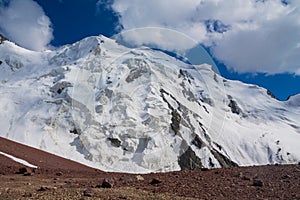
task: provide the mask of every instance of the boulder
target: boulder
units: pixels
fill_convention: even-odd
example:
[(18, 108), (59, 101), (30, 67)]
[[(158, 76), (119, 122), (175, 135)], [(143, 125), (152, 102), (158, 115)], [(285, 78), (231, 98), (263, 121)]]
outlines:
[(105, 178), (102, 183), (101, 187), (104, 188), (112, 188), (113, 187), (115, 182), (114, 178)]

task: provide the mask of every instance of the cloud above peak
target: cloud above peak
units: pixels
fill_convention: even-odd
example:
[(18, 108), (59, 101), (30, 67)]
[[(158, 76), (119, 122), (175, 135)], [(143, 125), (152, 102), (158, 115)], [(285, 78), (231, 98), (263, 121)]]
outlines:
[(120, 23), (125, 30), (144, 27), (162, 27), (176, 30), (188, 35), (211, 49), (213, 56), (223, 63), (229, 68), (241, 73), (246, 72), (261, 72), (271, 74), (282, 73), (286, 72), (298, 74), (299, 76), (300, 62), (296, 59), (300, 57), (300, 1), (296, 0), (188, 0), (184, 1), (176, 0), (114, 0), (111, 8), (120, 15)]
[(39, 51), (47, 49), (50, 42), (53, 38), (53, 31), (51, 27), (51, 22), (49, 18), (45, 14), (42, 8), (35, 1), (31, 0), (13, 0), (9, 1), (5, 0), (0, 1), (0, 31), (10, 39), (15, 42), (19, 45), (26, 48), (33, 50)]

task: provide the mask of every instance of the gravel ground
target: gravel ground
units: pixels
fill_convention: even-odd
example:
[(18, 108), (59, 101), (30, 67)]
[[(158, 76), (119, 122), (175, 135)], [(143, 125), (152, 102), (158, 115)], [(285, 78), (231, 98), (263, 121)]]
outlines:
[(300, 165), (275, 165), (248, 167), (240, 167), (217, 169), (205, 169), (190, 171), (182, 171), (165, 173), (137, 174), (115, 173), (109, 173), (94, 169), (66, 159), (26, 146), (11, 141), (0, 137), (0, 151), (4, 152), (27, 161), (37, 166), (37, 169), (28, 168), (4, 156), (0, 155), (0, 199), (300, 199)]

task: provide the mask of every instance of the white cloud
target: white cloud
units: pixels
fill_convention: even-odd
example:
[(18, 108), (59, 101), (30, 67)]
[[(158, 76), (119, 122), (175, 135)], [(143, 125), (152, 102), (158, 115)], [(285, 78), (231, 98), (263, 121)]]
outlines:
[(146, 45), (151, 47), (158, 48), (164, 47), (165, 49), (179, 52), (185, 50), (189, 49), (196, 45), (197, 45), (197, 41), (183, 33), (171, 29), (156, 27), (147, 27), (141, 28), (131, 29), (127, 31), (123, 31), (119, 34), (114, 36), (114, 38), (130, 46), (139, 46)]
[(46, 16), (43, 10), (37, 3), (32, 0), (11, 0), (7, 6), (2, 5), (0, 9), (0, 29), (7, 37), (21, 46), (29, 49), (38, 51), (46, 49), (53, 37), (50, 19)]
[[(272, 74), (277, 73), (287, 72), (299, 74), (300, 64), (299, 60), (300, 54), (300, 0), (286, 0), (287, 5), (280, 0), (187, 0), (183, 1), (179, 0), (114, 0), (112, 7), (116, 12), (120, 14), (120, 22), (125, 30), (144, 27), (163, 27), (176, 30), (188, 35), (203, 44), (211, 48), (214, 56), (219, 60), (223, 61), (228, 67), (240, 72), (264, 72)], [(144, 39), (149, 41), (149, 35), (153, 40), (158, 34), (150, 34), (144, 34)], [(165, 45), (163, 41), (161, 45)]]

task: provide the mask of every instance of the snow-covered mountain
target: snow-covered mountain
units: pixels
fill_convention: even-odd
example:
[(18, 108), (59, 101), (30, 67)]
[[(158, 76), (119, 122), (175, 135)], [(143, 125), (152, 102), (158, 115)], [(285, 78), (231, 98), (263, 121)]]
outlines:
[(120, 171), (140, 173), (187, 169), (268, 164), (279, 163), (295, 163), (300, 161), (300, 95), (293, 96), (284, 102), (277, 101), (266, 89), (236, 81), (227, 80), (214, 72), (210, 66), (205, 64), (193, 66), (183, 62), (160, 51), (147, 48), (130, 49), (102, 36), (90, 37), (71, 45), (67, 45), (53, 51), (37, 52), (26, 50), (8, 41), (0, 41), (0, 136), (16, 141), (107, 171)]

